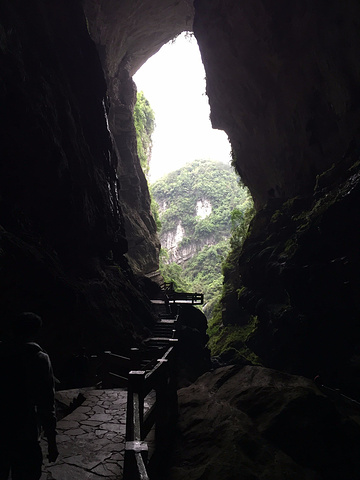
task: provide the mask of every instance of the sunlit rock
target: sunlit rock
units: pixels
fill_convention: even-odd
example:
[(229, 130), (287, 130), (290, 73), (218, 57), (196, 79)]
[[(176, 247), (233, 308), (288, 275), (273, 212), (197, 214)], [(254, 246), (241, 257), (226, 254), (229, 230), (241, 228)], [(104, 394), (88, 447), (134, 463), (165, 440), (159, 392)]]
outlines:
[(212, 207), (210, 201), (209, 201), (205, 199), (203, 200), (201, 200), (197, 201), (196, 208), (196, 215), (203, 219), (210, 215), (212, 211)]

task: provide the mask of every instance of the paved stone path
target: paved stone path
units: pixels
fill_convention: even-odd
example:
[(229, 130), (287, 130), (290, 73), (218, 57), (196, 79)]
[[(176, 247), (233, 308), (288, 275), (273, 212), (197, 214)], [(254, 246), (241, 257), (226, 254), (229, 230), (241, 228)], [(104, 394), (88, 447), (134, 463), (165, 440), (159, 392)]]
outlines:
[(105, 478), (111, 480), (118, 480), (122, 478), (125, 442), (126, 416), (126, 403), (127, 391), (122, 389), (114, 390), (91, 390), (81, 391), (86, 399), (76, 410), (58, 422), (57, 428), (58, 434), (57, 438), (59, 453), (59, 458), (55, 463), (49, 464), (46, 455), (46, 441), (43, 442), (44, 459), (43, 474), (40, 480), (100, 480)]

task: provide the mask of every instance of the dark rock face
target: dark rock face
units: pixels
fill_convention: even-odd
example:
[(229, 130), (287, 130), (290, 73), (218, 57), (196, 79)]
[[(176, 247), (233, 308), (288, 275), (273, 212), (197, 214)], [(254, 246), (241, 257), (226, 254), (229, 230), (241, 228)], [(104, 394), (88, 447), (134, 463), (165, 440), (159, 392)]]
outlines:
[(191, 386), (179, 391), (180, 419), (172, 466), (166, 477), (172, 480), (190, 479), (214, 480), (220, 478), (228, 480), (290, 479), (333, 480), (349, 480), (357, 478), (360, 467), (358, 453), (360, 442), (360, 426), (341, 412), (336, 404), (321, 394), (312, 382), (302, 377), (293, 376), (260, 367), (247, 366), (241, 369), (237, 367), (225, 367), (204, 375)]
[(194, 9), (192, 0), (133, 0), (129, 2), (119, 2), (115, 0), (85, 0), (83, 4), (88, 21), (92, 37), (100, 49), (108, 78), (115, 78), (120, 62), (133, 75), (147, 59), (153, 55), (166, 43), (182, 32), (192, 30)]
[(75, 258), (113, 249), (115, 255), (122, 255), (126, 250), (122, 220), (118, 202), (115, 169), (117, 162), (106, 121), (106, 87), (97, 53), (87, 34), (85, 21), (78, 6), (64, 3), (45, 7), (39, 1), (32, 6), (19, 2), (2, 2), (2, 21), (1, 58), (2, 66), (1, 96), (3, 114), (1, 126), (1, 169), (0, 173), (2, 226), (8, 229), (36, 234), (51, 244), (61, 255), (71, 260)]
[(178, 384), (178, 388), (187, 386), (193, 382), (201, 375), (210, 369), (211, 365), (210, 360), (210, 352), (206, 345), (208, 341), (208, 336), (206, 332), (207, 328), (207, 320), (205, 316), (200, 310), (193, 306), (184, 304), (179, 307), (179, 328), (178, 332), (179, 344), (177, 348)]
[[(335, 168), (320, 178), (313, 198), (298, 197), (281, 204), (274, 202), (258, 212), (252, 223), (250, 232), (238, 261), (238, 275), (228, 281), (238, 293), (235, 307), (232, 295), (225, 299), (225, 309), (230, 311), (224, 316), (228, 323), (242, 324), (244, 317), (252, 315), (258, 317), (258, 327), (248, 343), (249, 347), (259, 355), (265, 365), (312, 377), (321, 371), (325, 382), (335, 387), (344, 388), (347, 393), (359, 397), (359, 357), (360, 331), (358, 321), (360, 312), (358, 299), (360, 258), (358, 248), (360, 232), (356, 219), (359, 213), (360, 176), (357, 163), (358, 150), (354, 149), (353, 154), (347, 161), (349, 166), (353, 160), (357, 162), (345, 174)], [(333, 184), (326, 188), (321, 188), (322, 183)]]
[(358, 88), (360, 72), (356, 53), (360, 47), (360, 32), (358, 22), (360, 15), (359, 4), (356, 0), (343, 2), (281, 1), (275, 4), (262, 0), (240, 2), (218, 0), (212, 1), (196, 0), (194, 29), (202, 55), (207, 77), (207, 90), (211, 107), (211, 116), (214, 127), (222, 129), (228, 133), (236, 159), (236, 168), (252, 193), (256, 206), (263, 206), (269, 198), (285, 198), (311, 193), (317, 175), (339, 161), (354, 138), (358, 138), (360, 109)]
[(193, 8), (190, 1), (159, 0), (155, 1), (134, 1), (129, 4), (112, 0), (99, 1), (84, 0), (84, 7), (91, 35), (95, 42), (100, 54), (107, 82), (110, 101), (109, 125), (121, 158), (117, 171), (120, 183), (119, 194), (125, 221), (125, 226), (128, 245), (127, 257), (133, 270), (139, 275), (151, 273), (157, 270), (160, 246), (153, 217), (150, 213), (150, 198), (146, 180), (137, 157), (136, 140), (133, 117), (133, 111), (136, 98), (136, 87), (131, 77), (141, 65), (165, 43), (181, 32), (192, 28)]
[[(34, 311), (43, 316), (45, 326), (40, 341), (53, 357), (56, 373), (60, 378), (63, 367), (80, 346), (85, 346), (91, 354), (106, 349), (123, 351), (140, 341), (146, 324), (153, 322), (149, 303), (139, 290), (124, 255), (127, 251), (124, 222), (119, 200), (119, 181), (116, 171), (120, 162), (108, 128), (106, 86), (98, 54), (87, 30), (85, 18), (78, 2), (65, 1), (52, 3), (4, 0), (0, 7), (0, 99), (1, 103), (0, 154), (0, 242), (1, 295), (0, 299), (1, 333), (11, 315), (22, 310)], [(108, 261), (110, 255), (116, 264)]]
[(121, 204), (128, 246), (127, 257), (133, 270), (140, 276), (158, 270), (160, 243), (156, 233), (156, 225), (150, 210), (150, 197), (147, 182), (139, 161), (137, 153), (136, 133), (134, 125), (133, 111), (136, 100), (136, 87), (126, 67), (121, 64), (115, 78), (107, 80), (110, 99), (109, 123), (120, 159), (117, 166), (117, 174), (119, 181), (118, 195)]

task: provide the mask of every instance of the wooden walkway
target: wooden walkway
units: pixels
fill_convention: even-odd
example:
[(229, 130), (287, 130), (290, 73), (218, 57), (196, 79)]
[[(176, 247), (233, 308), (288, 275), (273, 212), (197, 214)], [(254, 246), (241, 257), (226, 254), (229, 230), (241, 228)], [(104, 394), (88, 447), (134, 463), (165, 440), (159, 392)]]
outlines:
[[(154, 439), (151, 432), (155, 433), (157, 451), (165, 452), (168, 441), (168, 426), (176, 419), (177, 407), (174, 348), (177, 342), (177, 325), (178, 315), (174, 315), (174, 307), (180, 303), (202, 304), (204, 298), (199, 294), (177, 294), (171, 290), (166, 292), (166, 298), (152, 301), (165, 307), (165, 313), (159, 313), (159, 320), (154, 327), (152, 336), (145, 342), (146, 348), (145, 353), (133, 348), (131, 359), (110, 353), (105, 351), (102, 360), (108, 367), (104, 373), (102, 389), (83, 389), (75, 391), (57, 392), (57, 396), (62, 403), (68, 403), (81, 392), (85, 398), (84, 402), (70, 414), (57, 423), (59, 457), (55, 463), (49, 464), (47, 460), (47, 445), (44, 439), (42, 443), (44, 462), (42, 480), (119, 480), (125, 478), (137, 478), (148, 479), (147, 470), (148, 457), (155, 449)], [(126, 388), (112, 388), (125, 384)], [(169, 309), (169, 303), (174, 305)]]

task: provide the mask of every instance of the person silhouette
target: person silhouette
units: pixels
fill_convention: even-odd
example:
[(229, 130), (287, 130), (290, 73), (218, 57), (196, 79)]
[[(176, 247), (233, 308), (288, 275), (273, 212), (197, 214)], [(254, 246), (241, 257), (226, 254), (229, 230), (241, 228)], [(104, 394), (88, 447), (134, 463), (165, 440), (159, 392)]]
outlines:
[(11, 471), (11, 480), (39, 480), (42, 473), (42, 453), (39, 442), (39, 426), (43, 427), (48, 444), (48, 458), (50, 462), (54, 462), (58, 456), (56, 440), (56, 423), (54, 393), (54, 380), (51, 362), (48, 356), (34, 340), (42, 325), (42, 321), (39, 316), (31, 312), (24, 312), (17, 316), (12, 323), (9, 334), (7, 339), (0, 343), (0, 474), (0, 480), (7, 480)]

